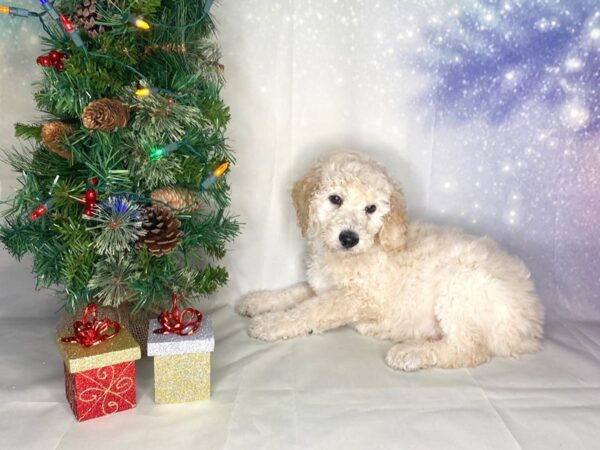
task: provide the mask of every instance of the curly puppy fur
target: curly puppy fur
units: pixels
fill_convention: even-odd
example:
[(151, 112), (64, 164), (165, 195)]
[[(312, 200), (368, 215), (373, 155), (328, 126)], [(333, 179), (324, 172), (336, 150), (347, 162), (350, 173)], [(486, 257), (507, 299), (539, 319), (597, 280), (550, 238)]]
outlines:
[[(543, 311), (528, 270), (522, 261), (507, 254), (490, 238), (469, 236), (457, 230), (418, 221), (407, 223), (403, 193), (379, 165), (364, 155), (352, 153), (336, 153), (316, 163), (306, 176), (295, 184), (292, 195), (302, 233), (307, 242), (307, 281), (285, 289), (253, 292), (242, 299), (236, 309), (240, 314), (252, 317), (249, 327), (249, 335), (268, 342), (319, 333), (348, 324), (360, 333), (396, 342), (386, 355), (386, 363), (393, 368), (408, 371), (433, 367), (450, 368), (473, 367), (488, 361), (492, 355), (514, 356), (539, 350), (542, 335)], [(341, 235), (352, 231), (350, 242)]]

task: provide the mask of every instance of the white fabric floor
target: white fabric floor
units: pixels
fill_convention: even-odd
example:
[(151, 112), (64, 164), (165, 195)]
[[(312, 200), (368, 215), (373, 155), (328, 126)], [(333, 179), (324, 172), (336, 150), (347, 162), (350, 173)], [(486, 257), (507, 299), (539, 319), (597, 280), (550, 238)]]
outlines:
[[(561, 125), (563, 105), (547, 110), (544, 90), (521, 96), (527, 122), (517, 113), (501, 126), (480, 122), (490, 111), (477, 111), (467, 123), (429, 110), (421, 101), (446, 82), (435, 69), (437, 59), (428, 61), (429, 72), (423, 70), (421, 50), (431, 51), (426, 35), (443, 18), (443, 29), (457, 30), (458, 10), (475, 17), (481, 2), (490, 8), (515, 6), (497, 36), (514, 35), (541, 40), (535, 26), (554, 16), (578, 18), (593, 14), (592, 2), (487, 2), (394, 0), (377, 1), (247, 0), (222, 2), (214, 11), (219, 27), (227, 85), (223, 95), (233, 114), (227, 137), (238, 158), (231, 173), (233, 212), (247, 225), (225, 259), (232, 281), (213, 297), (212, 316), (217, 339), (213, 362), (213, 398), (208, 402), (160, 407), (153, 403), (152, 366), (149, 358), (138, 362), (138, 408), (81, 424), (74, 420), (64, 395), (62, 365), (53, 343), (54, 319), (51, 311), (61, 303), (46, 292), (34, 292), (28, 261), (18, 264), (0, 248), (0, 450), (11, 449), (278, 449), (600, 449), (600, 323), (557, 322), (556, 316), (600, 320), (598, 264), (598, 138), (583, 141)], [(518, 361), (498, 359), (474, 370), (430, 371), (408, 374), (391, 371), (382, 361), (389, 345), (344, 330), (278, 344), (251, 341), (245, 332), (246, 321), (234, 314), (231, 304), (249, 290), (284, 287), (302, 278), (302, 243), (287, 190), (315, 156), (340, 147), (366, 150), (387, 166), (406, 192), (410, 216), (457, 224), (479, 234), (489, 234), (528, 261), (546, 308), (555, 321), (547, 325), (544, 352)], [(41, 51), (39, 22), (6, 19), (0, 25), (0, 148), (17, 146), (11, 124), (41, 119), (33, 103), (31, 83), (42, 76), (34, 61)], [(547, 61), (546, 81), (566, 86), (563, 97), (570, 102), (574, 85), (581, 93), (594, 92), (593, 78), (559, 72), (564, 55), (581, 55), (580, 43), (589, 43), (587, 24), (568, 47), (560, 47), (556, 61)], [(495, 65), (498, 71), (474, 71), (468, 82), (482, 88), (482, 98), (497, 98), (479, 72), (500, 77), (517, 73), (504, 60)], [(18, 184), (7, 165), (0, 164), (0, 199), (6, 199)], [(452, 34), (450, 41), (466, 48), (476, 64), (482, 41)], [(22, 0), (19, 6), (38, 10), (37, 0)], [(536, 51), (531, 59), (548, 59), (547, 52)], [(540, 65), (528, 64), (536, 81)]]
[(271, 345), (249, 339), (245, 331), (245, 319), (236, 316), (229, 304), (211, 311), (217, 339), (213, 362), (213, 395), (210, 401), (168, 406), (153, 404), (152, 365), (148, 358), (138, 362), (138, 406), (133, 410), (82, 423), (76, 422), (65, 399), (61, 361), (53, 345), (54, 322), (50, 319), (0, 320), (0, 417), (0, 449), (188, 449), (368, 449), (592, 449), (600, 446), (600, 326), (596, 323), (555, 322), (547, 326), (544, 352), (520, 360), (496, 359), (484, 366), (469, 370), (433, 370), (410, 374), (391, 371), (382, 361), (389, 343), (371, 340), (346, 329)]

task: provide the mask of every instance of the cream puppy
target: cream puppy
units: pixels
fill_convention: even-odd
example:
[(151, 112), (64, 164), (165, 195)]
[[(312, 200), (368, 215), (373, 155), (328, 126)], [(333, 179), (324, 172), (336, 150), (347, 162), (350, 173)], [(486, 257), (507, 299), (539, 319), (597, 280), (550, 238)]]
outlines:
[(494, 355), (514, 357), (539, 350), (542, 333), (543, 311), (528, 270), (521, 260), (507, 254), (491, 239), (467, 235), (454, 229), (421, 222), (407, 222), (404, 199), (401, 191), (380, 166), (364, 155), (351, 153), (336, 153), (316, 163), (306, 176), (295, 184), (292, 195), (302, 233), (307, 242), (307, 281), (281, 290), (252, 292), (241, 300), (236, 308), (240, 314), (252, 317), (249, 327), (249, 336), (266, 341), (275, 341), (322, 332), (348, 324), (360, 333), (396, 342), (386, 355), (387, 364), (396, 369), (410, 371), (433, 367), (449, 368), (472, 367), (486, 362)]

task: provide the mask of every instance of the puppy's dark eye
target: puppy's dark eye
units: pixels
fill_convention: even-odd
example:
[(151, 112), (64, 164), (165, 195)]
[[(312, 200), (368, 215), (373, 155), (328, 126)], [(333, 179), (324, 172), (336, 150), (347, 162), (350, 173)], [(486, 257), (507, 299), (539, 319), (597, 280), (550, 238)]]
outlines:
[(337, 195), (332, 195), (330, 196), (329, 197), (329, 201), (333, 204), (340, 206), (342, 205), (343, 201), (341, 197)]
[(370, 205), (366, 207), (365, 206), (365, 210), (367, 214), (371, 214), (375, 212), (376, 210), (376, 205), (372, 204), (374, 205)]

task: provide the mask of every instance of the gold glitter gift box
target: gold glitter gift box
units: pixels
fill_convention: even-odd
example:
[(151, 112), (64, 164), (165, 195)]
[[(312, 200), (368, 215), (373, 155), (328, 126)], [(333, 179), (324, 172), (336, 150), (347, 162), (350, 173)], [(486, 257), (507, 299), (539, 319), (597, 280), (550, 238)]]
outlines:
[(135, 360), (140, 359), (141, 355), (140, 347), (130, 333), (125, 328), (121, 327), (118, 333), (112, 338), (91, 347), (85, 347), (79, 344), (62, 342), (60, 338), (73, 334), (66, 330), (59, 332), (56, 343), (59, 352), (64, 362), (66, 396), (77, 420), (82, 421), (130, 409), (136, 406)]
[(215, 345), (213, 329), (209, 317), (204, 317), (198, 330), (193, 334), (186, 336), (174, 334), (157, 334), (153, 332), (161, 327), (157, 319), (150, 320), (148, 336), (148, 356), (154, 357), (155, 402), (160, 404), (189, 402), (210, 399), (210, 358)]

